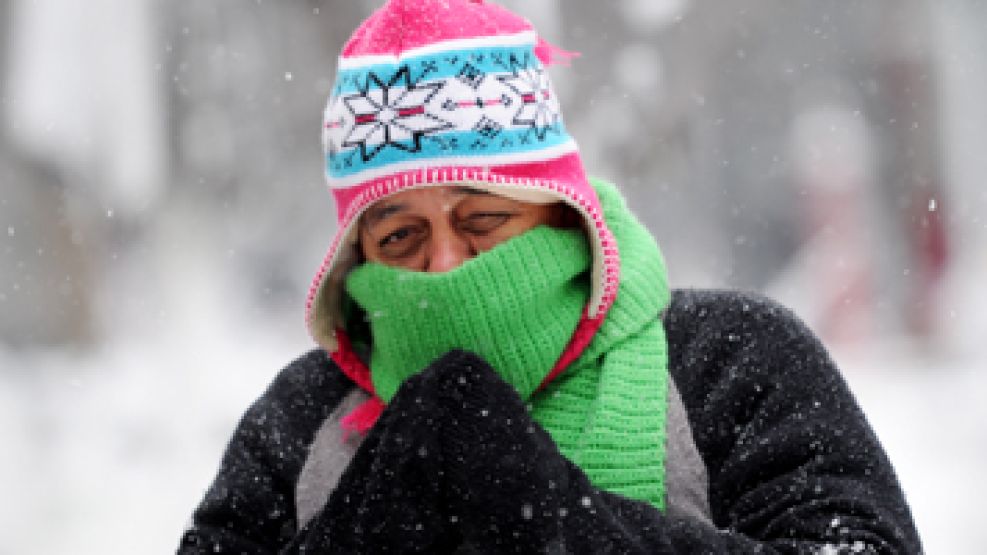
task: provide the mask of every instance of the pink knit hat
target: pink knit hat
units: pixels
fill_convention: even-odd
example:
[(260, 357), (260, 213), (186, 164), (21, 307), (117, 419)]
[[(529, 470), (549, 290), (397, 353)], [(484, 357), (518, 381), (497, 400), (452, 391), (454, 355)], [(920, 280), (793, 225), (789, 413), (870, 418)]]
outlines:
[(529, 22), (499, 6), (479, 0), (391, 0), (362, 23), (344, 47), (338, 63), (337, 78), (325, 112), (323, 134), (327, 179), (337, 204), (339, 228), (312, 286), (307, 303), (307, 322), (313, 338), (345, 368), (353, 360), (343, 328), (341, 305), (345, 275), (358, 260), (357, 223), (362, 213), (377, 200), (409, 188), (460, 183), (520, 200), (563, 200), (583, 216), (594, 252), (591, 294), (580, 329), (590, 334), (578, 342), (587, 342), (612, 303), (617, 290), (618, 268), (616, 245), (602, 215), (599, 200), (587, 180), (576, 144), (564, 128), (558, 103), (544, 66), (567, 54), (540, 39)]

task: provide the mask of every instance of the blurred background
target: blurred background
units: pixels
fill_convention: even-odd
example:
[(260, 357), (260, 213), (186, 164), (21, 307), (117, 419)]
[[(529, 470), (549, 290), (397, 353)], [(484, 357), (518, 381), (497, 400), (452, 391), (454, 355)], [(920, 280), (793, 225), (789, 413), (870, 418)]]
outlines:
[[(0, 0), (0, 438), (1, 553), (148, 553), (173, 551), (191, 512), (211, 480), (237, 418), (285, 363), (312, 346), (303, 324), (304, 295), (334, 231), (334, 208), (324, 186), (319, 139), (322, 109), (333, 79), (336, 54), (353, 28), (382, 2), (346, 0), (89, 0)], [(979, 0), (616, 0), (611, 2), (503, 1), (530, 19), (551, 42), (583, 54), (568, 68), (552, 68), (569, 126), (592, 173), (616, 181), (662, 245), (675, 287), (738, 287), (767, 293), (792, 307), (826, 341), (892, 457), (929, 553), (975, 553), (987, 542), (980, 509), (987, 490), (981, 471), (987, 463), (987, 343), (987, 154), (987, 3)]]

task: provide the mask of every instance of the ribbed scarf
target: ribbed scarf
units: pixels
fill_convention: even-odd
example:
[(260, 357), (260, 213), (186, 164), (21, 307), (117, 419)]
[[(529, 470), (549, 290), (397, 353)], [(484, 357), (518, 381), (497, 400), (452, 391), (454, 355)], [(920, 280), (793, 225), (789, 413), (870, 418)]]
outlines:
[(564, 350), (578, 324), (588, 297), (591, 254), (582, 230), (538, 227), (511, 239), (445, 273), (422, 273), (369, 263), (356, 267), (347, 278), (346, 291), (367, 316), (371, 336), (370, 369), (375, 392), (386, 403), (404, 380), (455, 347), (470, 350), (483, 358), (532, 405), (532, 417), (548, 430), (563, 454), (583, 469), (596, 486), (664, 508), (664, 460), (667, 371), (666, 341), (659, 314), (670, 300), (663, 261), (652, 236), (627, 209), (615, 187), (595, 181), (606, 221), (617, 240), (621, 261), (621, 278), (617, 298), (589, 346), (565, 372), (543, 389), (537, 390)]

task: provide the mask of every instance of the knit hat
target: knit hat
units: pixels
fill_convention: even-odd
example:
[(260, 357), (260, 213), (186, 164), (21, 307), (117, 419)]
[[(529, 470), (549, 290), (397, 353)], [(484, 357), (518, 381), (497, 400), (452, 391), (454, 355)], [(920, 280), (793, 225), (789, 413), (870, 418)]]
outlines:
[(405, 189), (460, 184), (528, 202), (564, 201), (582, 216), (593, 255), (590, 297), (579, 329), (592, 334), (613, 302), (618, 282), (617, 246), (603, 218), (599, 199), (587, 180), (576, 144), (563, 126), (559, 103), (544, 67), (570, 55), (541, 40), (529, 22), (499, 6), (480, 0), (390, 0), (360, 25), (344, 47), (338, 63), (336, 82), (325, 110), (323, 133), (327, 181), (337, 203), (338, 229), (310, 291), (307, 304), (307, 322), (313, 338), (337, 359), (348, 356), (341, 308), (345, 275), (358, 260), (357, 223), (362, 213), (376, 201)]

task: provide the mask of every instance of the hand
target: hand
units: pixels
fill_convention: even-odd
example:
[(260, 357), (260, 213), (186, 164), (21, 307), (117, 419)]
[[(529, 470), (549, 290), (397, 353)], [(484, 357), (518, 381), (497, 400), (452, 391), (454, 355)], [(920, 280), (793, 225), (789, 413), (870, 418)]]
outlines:
[(525, 405), (512, 386), (503, 381), (488, 364), (474, 354), (452, 350), (420, 373), (405, 381), (359, 449), (322, 513), (329, 522), (325, 543), (314, 544), (323, 549), (358, 553), (391, 551), (441, 553), (473, 549), (483, 552), (528, 552), (562, 542), (563, 528), (583, 523), (594, 509), (586, 502), (598, 495), (581, 471), (564, 458), (545, 430), (532, 420)]
[(450, 519), (458, 522), (463, 536), (468, 543), (494, 551), (509, 550), (519, 545), (531, 549), (557, 535), (567, 514), (586, 510), (585, 506), (571, 499), (570, 480), (575, 479), (588, 486), (585, 475), (563, 456), (545, 430), (531, 418), (525, 405), (513, 387), (501, 379), (487, 363), (471, 353), (453, 351), (436, 361), (427, 371), (437, 383), (442, 427), (441, 457), (447, 481)]
[(322, 513), (326, 528), (317, 547), (335, 552), (362, 553), (392, 552), (407, 553), (450, 553), (459, 542), (454, 530), (450, 532), (445, 512), (443, 467), (437, 416), (440, 412), (435, 397), (435, 374), (426, 371), (406, 380), (368, 435), (345, 471)]

